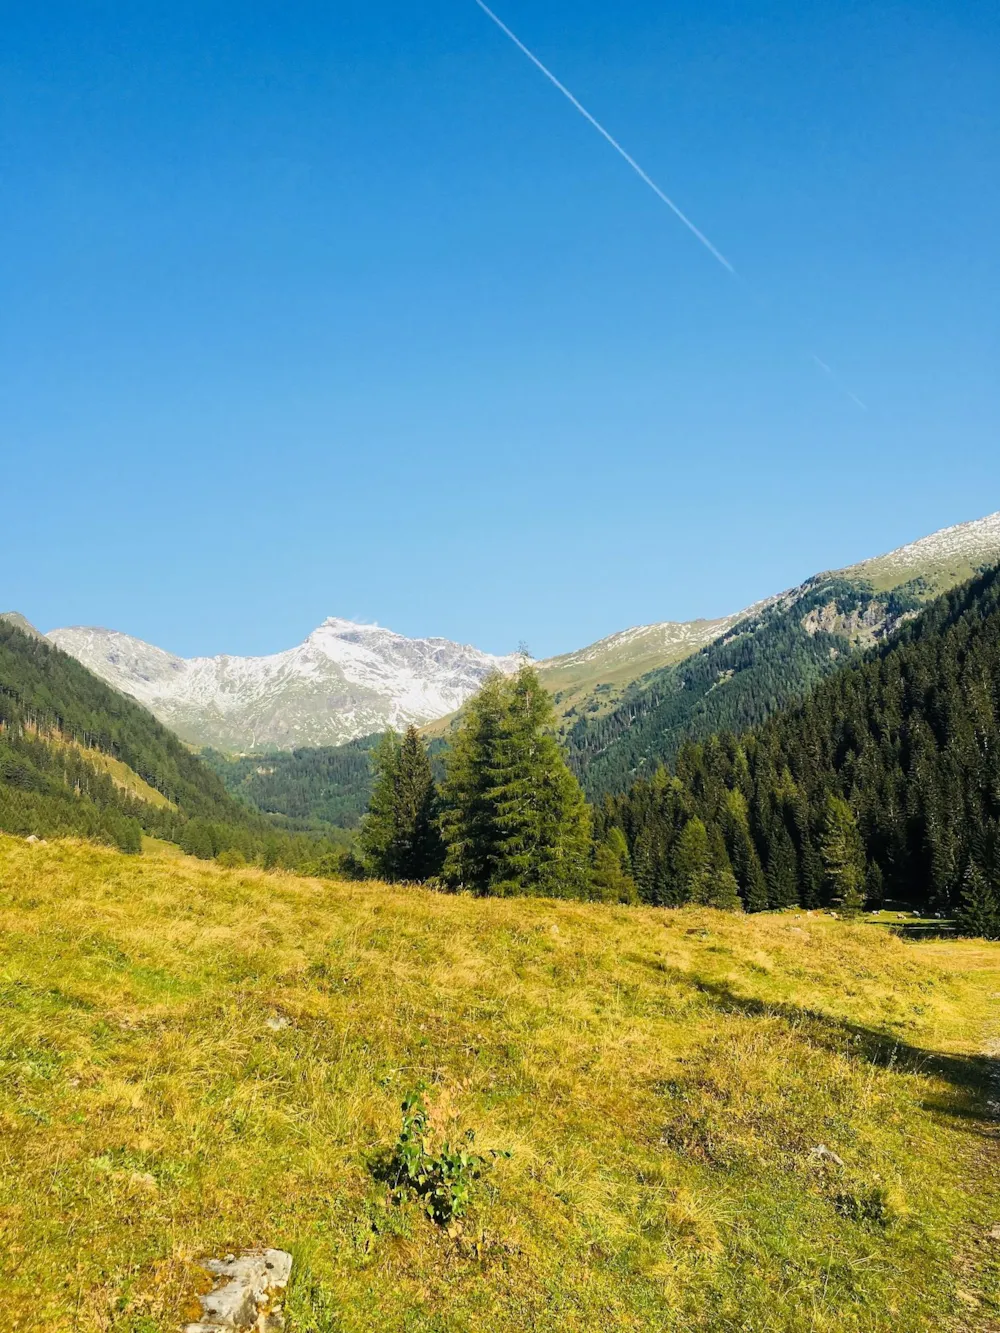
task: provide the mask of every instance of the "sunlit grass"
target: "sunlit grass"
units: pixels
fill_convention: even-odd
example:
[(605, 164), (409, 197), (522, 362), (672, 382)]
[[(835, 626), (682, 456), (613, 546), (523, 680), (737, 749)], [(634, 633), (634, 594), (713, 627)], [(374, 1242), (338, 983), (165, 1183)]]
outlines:
[[(997, 1317), (997, 1255), (986, 1234), (1000, 1215), (989, 1063), (980, 1057), (1000, 989), (1000, 946), (948, 941), (908, 944), (872, 927), (799, 914), (752, 918), (527, 901), (486, 901), (222, 869), (150, 848), (142, 859), (70, 842), (38, 847), (0, 838), (0, 1329), (174, 1331), (194, 1308), (198, 1258), (260, 1243), (294, 1249), (297, 1259), (292, 1330), (720, 1329), (773, 1330), (987, 1329)], [(394, 1205), (371, 1165), (397, 1136), (403, 1092), (424, 1080), (442, 1132), (474, 1127), (479, 1147), (513, 1150), (488, 1173), (462, 1232), (449, 1237), (412, 1204)], [(844, 1166), (813, 1151), (822, 1143)]]

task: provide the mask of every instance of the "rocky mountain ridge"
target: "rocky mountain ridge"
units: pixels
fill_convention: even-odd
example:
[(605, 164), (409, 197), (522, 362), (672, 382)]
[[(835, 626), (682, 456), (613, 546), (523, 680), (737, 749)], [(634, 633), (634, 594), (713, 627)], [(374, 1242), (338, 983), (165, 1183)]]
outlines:
[[(478, 688), (491, 669), (512, 670), (518, 658), (495, 656), (442, 639), (411, 640), (384, 628), (334, 618), (325, 622), (301, 646), (267, 657), (180, 658), (122, 633), (84, 628), (54, 630), (48, 637), (105, 680), (138, 700), (189, 743), (230, 752), (339, 745), (392, 726), (433, 724), (434, 733), (446, 732), (449, 719)], [(664, 622), (627, 629), (577, 651), (538, 663), (541, 678), (555, 699), (564, 734), (584, 718), (597, 718), (614, 710), (637, 682), (745, 631), (748, 624), (773, 611), (794, 614), (797, 604), (808, 596), (810, 605), (800, 620), (807, 635), (831, 634), (852, 648), (862, 647), (890, 632), (907, 611), (892, 611), (880, 601), (845, 611), (834, 600), (823, 601), (812, 594), (832, 579), (880, 594), (905, 587), (916, 603), (958, 584), (984, 566), (1000, 561), (1000, 512), (982, 519), (948, 528), (889, 553), (813, 579), (731, 616), (680, 623)]]
[(266, 657), (181, 658), (126, 634), (92, 627), (52, 630), (49, 639), (115, 687), (139, 701), (189, 743), (229, 751), (335, 745), (390, 727), (422, 724), (460, 707), (479, 687), (491, 669), (513, 670), (517, 657), (498, 657), (441, 638), (414, 640), (380, 627), (331, 617), (296, 648)]

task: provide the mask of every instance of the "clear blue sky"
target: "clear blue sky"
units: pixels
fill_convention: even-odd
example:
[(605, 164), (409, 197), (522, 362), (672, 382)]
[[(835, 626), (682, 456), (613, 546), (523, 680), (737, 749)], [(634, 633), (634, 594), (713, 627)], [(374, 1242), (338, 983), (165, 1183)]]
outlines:
[[(802, 578), (1000, 507), (1000, 10), (993, 1), (849, 3), (494, 0), (497, 9), (736, 265), (751, 292), (730, 277), (469, 0), (257, 3), (52, 0), (4, 5), (0, 65), (0, 445), (3, 485), (0, 601), (41, 625), (108, 624), (186, 654), (280, 650), (332, 613), (505, 650), (524, 640), (538, 656), (571, 649), (630, 624), (726, 613)], [(871, 408), (863, 413), (807, 360), (814, 349)]]

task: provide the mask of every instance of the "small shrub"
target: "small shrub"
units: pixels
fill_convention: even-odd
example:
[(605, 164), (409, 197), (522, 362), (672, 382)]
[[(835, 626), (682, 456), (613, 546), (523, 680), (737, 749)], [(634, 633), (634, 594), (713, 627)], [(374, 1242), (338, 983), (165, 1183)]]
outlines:
[(865, 1223), (884, 1228), (898, 1220), (906, 1209), (898, 1191), (884, 1186), (872, 1186), (839, 1193), (833, 1200), (836, 1211), (842, 1216), (854, 1222)]
[(439, 1225), (446, 1226), (464, 1216), (470, 1206), (474, 1184), (497, 1158), (510, 1158), (510, 1151), (493, 1150), (485, 1155), (473, 1151), (475, 1133), (470, 1128), (455, 1147), (445, 1140), (435, 1152), (431, 1142), (430, 1114), (420, 1088), (409, 1093), (402, 1104), (403, 1117), (401, 1131), (394, 1150), (388, 1172), (396, 1199), (412, 1196), (419, 1198), (427, 1215)]

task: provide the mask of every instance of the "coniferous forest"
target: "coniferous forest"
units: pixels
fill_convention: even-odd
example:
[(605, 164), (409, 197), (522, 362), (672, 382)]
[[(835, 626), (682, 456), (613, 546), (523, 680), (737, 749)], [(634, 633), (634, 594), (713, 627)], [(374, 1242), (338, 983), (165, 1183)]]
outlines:
[(931, 911), (955, 912), (970, 932), (1000, 937), (1000, 569), (994, 569), (937, 601), (883, 646), (840, 670), (801, 703), (742, 736), (727, 732), (682, 746), (672, 772), (662, 768), (621, 796), (606, 798), (596, 812), (599, 836), (619, 832), (628, 846), (631, 870), (643, 901), (672, 905), (690, 900), (705, 877), (733, 875), (746, 909), (839, 905), (847, 910), (894, 899)]
[[(233, 800), (216, 774), (140, 705), (118, 693), (65, 653), (9, 621), (0, 619), (0, 830), (19, 835), (88, 837), (138, 853), (143, 832), (176, 843), (190, 853), (206, 859), (224, 855), (234, 862), (258, 860), (263, 864), (315, 869), (338, 864), (339, 851), (330, 840), (270, 821)], [(122, 764), (140, 782), (129, 787), (104, 760)]]
[(363, 837), (369, 869), (391, 879), (437, 878), (441, 885), (492, 894), (541, 894), (676, 906), (691, 903), (751, 911), (832, 906), (847, 914), (891, 900), (936, 913), (955, 914), (966, 931), (1000, 938), (1000, 568), (935, 602), (883, 644), (822, 680), (805, 701), (744, 732), (726, 731), (682, 745), (671, 769), (663, 765), (619, 796), (606, 796), (591, 815), (551, 733), (552, 707), (527, 664), (513, 681), (494, 676), (471, 704), (446, 756), (446, 779), (436, 788), (426, 752), (416, 733), (390, 740), (380, 752), (378, 781)]
[(819, 578), (787, 597), (779, 598), (750, 615), (694, 656), (636, 681), (607, 715), (580, 717), (568, 734), (569, 759), (591, 800), (625, 791), (637, 775), (651, 776), (661, 764), (672, 764), (685, 741), (704, 738), (723, 730), (740, 732), (761, 724), (777, 711), (797, 701), (819, 682), (838, 670), (854, 654), (860, 637), (888, 634), (921, 605), (909, 588), (877, 596), (871, 588), (837, 578)]

